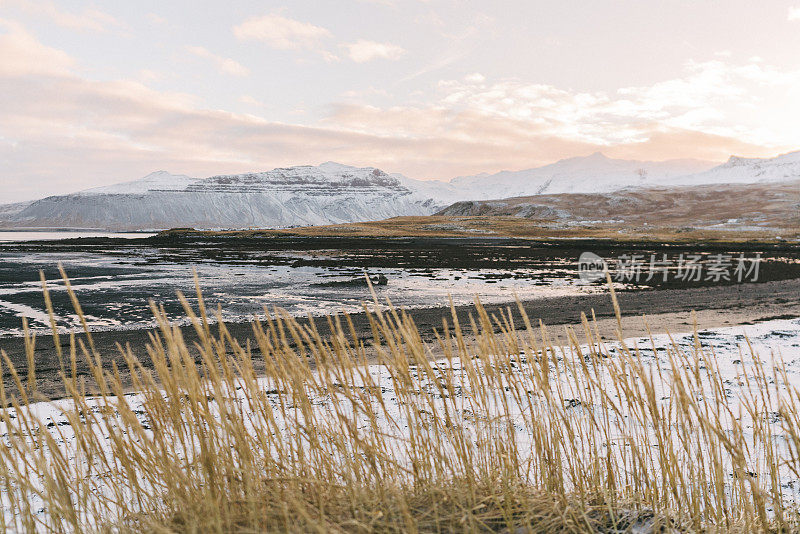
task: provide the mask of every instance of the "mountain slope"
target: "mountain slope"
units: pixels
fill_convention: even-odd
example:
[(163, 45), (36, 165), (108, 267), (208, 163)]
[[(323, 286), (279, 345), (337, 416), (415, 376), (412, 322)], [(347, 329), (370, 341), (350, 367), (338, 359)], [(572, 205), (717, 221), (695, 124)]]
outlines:
[(746, 158), (731, 156), (727, 162), (706, 171), (676, 179), (671, 182), (672, 185), (689, 185), (719, 183), (777, 183), (800, 179), (800, 151), (795, 151), (772, 158)]
[(491, 175), (485, 174), (455, 178), (450, 182), (460, 193), (463, 200), (486, 200), (545, 194), (576, 193), (607, 193), (628, 188), (685, 186), (710, 184), (761, 183), (777, 183), (800, 179), (800, 150), (770, 158), (745, 158), (733, 156), (725, 163), (715, 166), (709, 162), (689, 159), (654, 162), (615, 159), (609, 158), (598, 152), (589, 156), (565, 159), (542, 167), (518, 171), (505, 171)]
[(549, 194), (581, 192), (592, 193), (608, 192), (629, 187), (644, 187), (658, 184), (711, 168), (713, 163), (696, 160), (672, 160), (661, 162), (650, 162), (609, 158), (598, 152), (590, 156), (565, 159), (542, 167), (518, 171), (504, 171), (490, 175), (483, 174), (452, 179), (451, 184), (464, 193), (464, 199), (479, 200), (541, 194)]
[(484, 201), (463, 201), (455, 203), (436, 214), (440, 216), (459, 217), (481, 216), (510, 217), (539, 220), (554, 224), (604, 226), (609, 225), (620, 228), (629, 228), (641, 226), (683, 228), (694, 227), (721, 227), (740, 230), (800, 229), (800, 178), (785, 181), (761, 183), (733, 183), (662, 187), (632, 188), (606, 193), (573, 193), (541, 195)]
[(49, 197), (26, 205), (0, 206), (0, 227), (77, 228), (100, 228), (112, 230), (164, 229), (174, 227), (221, 228), (280, 227), (360, 222), (404, 215), (429, 215), (457, 201), (476, 201), (538, 195), (577, 194), (603, 194), (656, 187), (676, 187), (709, 184), (777, 184), (800, 179), (800, 151), (768, 159), (750, 159), (733, 157), (727, 162), (712, 168), (710, 163), (694, 160), (651, 162), (612, 159), (601, 154), (567, 159), (535, 169), (455, 178), (449, 182), (416, 180), (397, 174), (389, 174), (372, 167), (360, 168), (329, 162), (320, 165), (279, 168), (265, 172), (214, 176), (202, 179), (159, 171), (136, 181), (91, 189), (73, 194)]
[(29, 206), (33, 201), (23, 201), (25, 202), (20, 202), (8, 204), (4, 204), (0, 205), (0, 221), (10, 218), (16, 215)]
[(181, 190), (201, 180), (199, 179), (184, 175), (176, 175), (163, 170), (154, 172), (140, 179), (107, 186), (98, 187), (75, 193), (79, 195), (125, 194), (142, 194), (152, 191), (170, 191)]
[(432, 213), (448, 203), (419, 192), (429, 189), (427, 184), (414, 191), (414, 180), (395, 178), (376, 168), (359, 168), (328, 162), (317, 167), (309, 166), (282, 168), (260, 173), (214, 176), (203, 180), (159, 171), (137, 181), (83, 191), (75, 194), (49, 197), (35, 202), (11, 217), (8, 223), (18, 227), (71, 227), (119, 230), (163, 229), (179, 226), (211, 228), (279, 227), (351, 222), (405, 215), (423, 215)]

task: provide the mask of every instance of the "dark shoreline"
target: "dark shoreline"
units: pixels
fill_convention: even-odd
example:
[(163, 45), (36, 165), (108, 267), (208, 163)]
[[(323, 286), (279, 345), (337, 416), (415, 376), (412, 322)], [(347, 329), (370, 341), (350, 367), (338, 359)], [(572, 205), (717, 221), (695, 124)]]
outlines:
[[(382, 267), (402, 268), (422, 273), (438, 268), (506, 270), (511, 277), (513, 270), (533, 265), (563, 273), (575, 272), (577, 259), (582, 252), (591, 251), (609, 259), (627, 253), (728, 253), (763, 254), (764, 260), (758, 283), (710, 282), (705, 280), (694, 283), (653, 281), (618, 293), (623, 314), (628, 317), (646, 315), (656, 317), (670, 313), (687, 313), (692, 310), (717, 310), (740, 317), (734, 322), (743, 323), (742, 313), (756, 310), (755, 319), (793, 315), (800, 302), (800, 245), (786, 242), (710, 242), (613, 241), (604, 239), (535, 239), (488, 237), (351, 237), (274, 235), (263, 237), (196, 235), (183, 233), (159, 235), (140, 239), (102, 238), (77, 238), (58, 241), (0, 243), (0, 251), (32, 253), (43, 252), (100, 253), (127, 256), (145, 248), (152, 253), (144, 264), (164, 262), (191, 264), (202, 261), (234, 265), (241, 262), (264, 265), (352, 267), (362, 271)], [(614, 317), (609, 294), (599, 294), (544, 298), (522, 302), (534, 325), (540, 319), (547, 325), (578, 324), (581, 312), (589, 315), (593, 309), (599, 319)], [(144, 348), (152, 329), (95, 331), (93, 337), (105, 368), (110, 370), (113, 362), (123, 370), (126, 366), (115, 345), (129, 344), (145, 366), (151, 366)], [(35, 357), (38, 390), (48, 396), (59, 396), (64, 393), (58, 377), (59, 367), (51, 335), (37, 337)], [(450, 310), (443, 301), (442, 306), (409, 310), (426, 341), (434, 340), (433, 329), (441, 329), (443, 317), (450, 319)], [(23, 341), (20, 337), (1, 337), (0, 345), (22, 377), (28, 372)], [(358, 338), (368, 340), (372, 336), (365, 313), (351, 315)], [(229, 330), (243, 343), (252, 333), (249, 323), (230, 323)], [(38, 281), (38, 272), (8, 272), (8, 282)], [(490, 313), (511, 307), (518, 329), (522, 324), (514, 302), (485, 306)], [(474, 306), (457, 306), (458, 319), (466, 326)], [(10, 372), (4, 364), (2, 379), (9, 392), (16, 390)], [(183, 327), (183, 334), (190, 345), (197, 339), (192, 327)], [(328, 332), (327, 321), (320, 319), (315, 323), (324, 336)], [(58, 278), (57, 270), (53, 267), (44, 270), (48, 279)], [(88, 368), (79, 356), (78, 373), (86, 376)], [(68, 336), (61, 336), (62, 343), (68, 343)]]
[[(370, 236), (274, 234), (252, 232), (224, 234), (188, 231), (184, 232), (164, 231), (148, 237), (127, 238), (111, 237), (77, 237), (52, 240), (16, 241), (0, 243), (0, 247), (43, 245), (50, 247), (61, 245), (72, 250), (81, 246), (122, 246), (135, 244), (153, 246), (178, 246), (191, 247), (200, 244), (212, 244), (243, 248), (311, 250), (325, 248), (347, 249), (368, 248), (390, 244), (412, 244), (419, 248), (429, 248), (433, 245), (452, 243), (496, 245), (502, 243), (525, 245), (538, 248), (565, 249), (639, 249), (663, 248), (693, 250), (708, 250), (712, 251), (738, 249), (745, 250), (800, 251), (800, 241), (753, 240), (728, 241), (724, 240), (707, 241), (648, 239), (624, 239), (581, 237), (576, 238), (499, 236), (486, 235), (465, 237), (461, 236)], [(147, 235), (153, 232), (139, 232)]]
[[(162, 233), (151, 237), (134, 239), (114, 238), (78, 238), (62, 240), (0, 243), (0, 252), (49, 253), (68, 252), (105, 253), (123, 256), (129, 251), (146, 248), (156, 252), (142, 264), (169, 261), (188, 264), (205, 261), (234, 264), (238, 262), (297, 267), (351, 267), (366, 270), (370, 268), (397, 268), (425, 270), (439, 268), (472, 269), (511, 269), (529, 266), (533, 263), (547, 267), (576, 269), (578, 257), (584, 252), (593, 252), (604, 258), (615, 258), (627, 254), (644, 255), (646, 261), (650, 254), (667, 254), (673, 257), (679, 254), (744, 254), (750, 257), (760, 253), (764, 259), (758, 282), (800, 278), (800, 243), (751, 241), (739, 242), (677, 242), (653, 240), (617, 241), (606, 239), (530, 239), (515, 237), (369, 237), (279, 235), (251, 236)], [(700, 287), (723, 284), (734, 285), (735, 281), (694, 281), (641, 282), (640, 288), (675, 288)], [(45, 273), (49, 279), (60, 277), (53, 265)], [(31, 280), (38, 280), (38, 272), (33, 276), (21, 274)], [(306, 254), (298, 259), (297, 253)]]

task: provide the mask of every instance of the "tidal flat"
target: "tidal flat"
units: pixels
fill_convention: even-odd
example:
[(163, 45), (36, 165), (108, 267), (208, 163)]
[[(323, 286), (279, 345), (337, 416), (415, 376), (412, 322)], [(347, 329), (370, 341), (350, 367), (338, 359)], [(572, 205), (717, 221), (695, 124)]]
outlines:
[[(61, 334), (82, 331), (57, 267), (61, 263), (82, 306), (95, 343), (107, 365), (123, 363), (116, 345), (137, 347), (144, 365), (149, 361), (143, 348), (155, 326), (149, 302), (163, 306), (169, 318), (182, 327), (188, 341), (194, 336), (175, 292), (184, 292), (191, 306), (196, 306), (195, 272), (209, 310), (220, 309), (220, 316), (238, 339), (245, 341), (251, 332), (250, 322), (280, 308), (304, 321), (315, 320), (320, 331), (328, 331), (325, 315), (349, 314), (359, 338), (368, 340), (372, 334), (362, 306), (374, 298), (364, 278), (369, 276), (381, 307), (390, 303), (411, 313), (425, 340), (432, 341), (444, 318), (451, 318), (450, 302), (465, 326), (477, 297), (493, 313), (510, 308), (515, 315), (518, 300), (530, 316), (548, 325), (576, 325), (582, 313), (596, 316), (602, 326), (614, 313), (604, 281), (585, 282), (578, 277), (578, 256), (587, 250), (609, 259), (627, 256), (698, 254), (707, 262), (716, 255), (761, 257), (757, 280), (682, 281), (657, 277), (615, 282), (628, 335), (645, 335), (640, 317), (645, 314), (657, 330), (691, 331), (690, 311), (697, 310), (701, 329), (800, 316), (800, 250), (795, 246), (772, 243), (686, 244), (643, 242), (616, 243), (605, 240), (532, 240), (509, 238), (363, 238), (279, 236), (263, 237), (190, 236), (161, 235), (138, 239), (90, 238), (0, 244), (0, 345), (21, 372), (27, 368), (24, 351), (22, 316), (37, 336), (35, 360), (41, 391), (55, 395), (59, 393), (55, 350), (43, 298), (39, 270), (44, 273), (52, 298), (56, 321)], [(87, 369), (78, 361), (79, 373)]]

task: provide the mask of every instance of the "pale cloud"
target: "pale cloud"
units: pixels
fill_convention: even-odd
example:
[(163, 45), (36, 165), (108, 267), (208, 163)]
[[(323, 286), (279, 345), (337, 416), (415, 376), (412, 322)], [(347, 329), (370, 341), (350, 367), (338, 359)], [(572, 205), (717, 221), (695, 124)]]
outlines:
[(80, 12), (76, 13), (62, 9), (54, 2), (46, 0), (4, 0), (3, 4), (13, 7), (25, 12), (50, 19), (56, 25), (72, 29), (102, 32), (108, 31), (113, 27), (123, 27), (122, 23), (110, 14), (93, 8), (87, 8)]
[(272, 14), (250, 18), (233, 28), (234, 35), (241, 40), (257, 40), (265, 43), (273, 48), (286, 50), (307, 49), (317, 49), (323, 40), (333, 35), (326, 29), (312, 24), (291, 19), (272, 12)]
[(263, 102), (250, 95), (241, 95), (238, 100), (242, 103), (253, 106), (260, 107), (264, 107), (265, 105)]
[[(434, 96), (415, 103), (378, 107), (364, 103), (370, 98), (382, 99), (379, 94), (349, 94), (350, 103), (336, 105), (326, 119), (301, 125), (274, 122), (252, 115), (205, 109), (197, 95), (156, 91), (134, 81), (97, 81), (82, 77), (73, 59), (64, 52), (44, 45), (17, 23), (2, 21), (0, 39), (0, 151), (5, 189), (0, 203), (134, 179), (160, 167), (197, 176), (269, 169), (273, 167), (333, 160), (356, 165), (370, 165), (420, 178), (443, 178), (480, 172), (531, 167), (566, 157), (602, 150), (610, 156), (644, 159), (664, 159), (677, 156), (721, 160), (733, 153), (748, 156), (767, 156), (791, 147), (778, 146), (799, 136), (789, 117), (800, 115), (797, 100), (781, 99), (781, 91), (800, 86), (800, 74), (759, 63), (737, 64), (717, 61), (688, 64), (682, 76), (656, 83), (606, 92), (582, 92), (512, 79), (490, 79), (472, 74), (439, 83)], [(244, 95), (239, 102), (251, 105), (261, 104), (255, 97)], [(770, 107), (756, 106), (759, 97), (771, 97)], [(775, 94), (755, 91), (766, 88)]]
[(0, 74), (7, 76), (42, 75), (66, 75), (74, 65), (74, 60), (64, 52), (42, 44), (20, 24), (10, 20), (0, 19)]
[(652, 133), (654, 123), (660, 127), (694, 130), (716, 135), (735, 137), (751, 143), (790, 143), (797, 135), (796, 129), (784, 120), (763, 116), (742, 128), (741, 117), (757, 103), (765, 90), (782, 94), (789, 109), (798, 108), (788, 96), (792, 88), (800, 84), (800, 71), (788, 71), (753, 61), (742, 64), (730, 64), (719, 60), (700, 63), (689, 62), (686, 76), (660, 82), (647, 86), (622, 88), (612, 93), (571, 91), (544, 84), (532, 84), (514, 80), (503, 80), (488, 84), (478, 76), (468, 76), (462, 80), (440, 81), (439, 88), (442, 95), (437, 107), (454, 111), (468, 111), (491, 117), (523, 122), (545, 127), (551, 135), (602, 145), (645, 141)]
[[(625, 157), (664, 159), (672, 157), (694, 157), (716, 160), (724, 159), (734, 152), (747, 155), (765, 155), (794, 148), (791, 143), (798, 135), (798, 127), (785, 118), (800, 112), (792, 91), (800, 82), (800, 72), (783, 70), (757, 62), (738, 64), (711, 61), (687, 64), (685, 76), (645, 86), (624, 88), (611, 92), (578, 92), (543, 84), (533, 84), (511, 79), (489, 82), (482, 76), (469, 75), (459, 80), (446, 80), (439, 83), (439, 99), (427, 105), (379, 107), (354, 102), (338, 105), (324, 124), (372, 135), (430, 140), (431, 146), (457, 145), (472, 148), (476, 153), (461, 153), (462, 163), (449, 162), (453, 167), (478, 165), (471, 157), (493, 146), (496, 153), (487, 171), (501, 167), (520, 168), (544, 162), (579, 153), (589, 147)], [(781, 113), (766, 113), (760, 104), (764, 89), (775, 93), (774, 108)]]
[(378, 59), (398, 60), (407, 52), (402, 47), (389, 43), (383, 43), (361, 39), (357, 41), (352, 43), (346, 43), (342, 45), (347, 51), (348, 57), (352, 60), (358, 63), (362, 63)]
[(246, 67), (233, 59), (224, 57), (213, 53), (201, 46), (187, 46), (186, 50), (195, 56), (209, 60), (217, 68), (220, 73), (233, 76), (245, 77), (250, 74), (250, 70)]
[(138, 71), (138, 80), (144, 83), (162, 80), (164, 78), (162, 74), (151, 69), (142, 69)]
[(329, 63), (335, 63), (340, 61), (340, 58), (338, 56), (327, 50), (320, 50), (319, 52), (324, 60)]
[[(268, 15), (250, 18), (233, 28), (234, 35), (241, 40), (253, 40), (263, 42), (273, 48), (283, 50), (310, 50), (316, 52), (328, 63), (340, 62), (341, 58), (327, 47), (325, 42), (333, 38), (333, 34), (326, 28), (288, 18), (273, 12)], [(344, 49), (347, 57), (358, 64), (378, 59), (397, 60), (407, 52), (401, 46), (360, 39), (351, 43), (343, 43), (338, 46)]]
[(154, 25), (162, 25), (164, 24), (168, 21), (163, 17), (151, 12), (147, 14), (147, 17), (148, 21)]
[(381, 5), (387, 7), (395, 8), (396, 10), (397, 6), (394, 0), (358, 0), (363, 3)]
[[(158, 168), (167, 168), (202, 176), (220, 172), (247, 171), (305, 162), (336, 159), (367, 165), (371, 159), (386, 163), (386, 158), (377, 155), (391, 153), (390, 143), (377, 137), (327, 127), (311, 127), (274, 123), (254, 116), (201, 108), (199, 97), (190, 94), (155, 91), (140, 83), (128, 81), (91, 81), (70, 71), (73, 61), (64, 53), (41, 45), (20, 26), (3, 23), (12, 31), (0, 37), (0, 85), (4, 87), (0, 108), (0, 158), (3, 162), (4, 193), (0, 203), (51, 194), (62, 193), (94, 185), (135, 178)], [(397, 153), (408, 153), (408, 148)]]
[(339, 97), (347, 101), (353, 101), (362, 102), (366, 99), (377, 97), (378, 98), (387, 98), (391, 96), (390, 92), (382, 87), (369, 86), (369, 87), (354, 89), (343, 92)]
[(789, 7), (787, 18), (790, 21), (796, 21), (800, 20), (800, 6)]

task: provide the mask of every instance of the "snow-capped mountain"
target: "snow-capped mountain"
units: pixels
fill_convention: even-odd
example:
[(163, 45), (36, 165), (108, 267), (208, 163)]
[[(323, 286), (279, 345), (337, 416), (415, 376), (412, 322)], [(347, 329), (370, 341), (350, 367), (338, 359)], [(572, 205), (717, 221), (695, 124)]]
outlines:
[(216, 228), (279, 227), (368, 221), (404, 215), (429, 215), (457, 201), (502, 199), (511, 197), (568, 193), (607, 193), (624, 189), (717, 184), (769, 183), (800, 179), (800, 155), (799, 151), (767, 159), (732, 158), (721, 166), (696, 160), (676, 160), (652, 162), (611, 159), (601, 154), (567, 159), (538, 168), (454, 178), (449, 182), (416, 180), (370, 167), (355, 167), (329, 162), (316, 166), (297, 166), (256, 173), (220, 175), (202, 179), (160, 171), (135, 181), (91, 189), (68, 195), (49, 197), (26, 205), (0, 206), (0, 227), (99, 228), (113, 230), (162, 229), (176, 227)]
[(428, 215), (450, 204), (449, 195), (433, 195), (430, 184), (392, 175), (371, 167), (359, 168), (328, 162), (318, 166), (301, 166), (275, 169), (267, 172), (217, 176), (201, 179), (159, 171), (136, 181), (87, 190), (68, 195), (50, 197), (34, 202), (11, 217), (8, 222), (18, 227), (100, 228), (114, 230), (164, 229), (174, 227), (221, 228), (277, 227), (339, 223), (381, 219), (402, 215)]
[(8, 219), (14, 216), (19, 213), (27, 207), (33, 202), (31, 201), (23, 201), (25, 202), (20, 202), (8, 204), (4, 204), (0, 205), (0, 223), (4, 220)]
[(714, 163), (690, 159), (656, 162), (614, 159), (609, 158), (598, 152), (589, 156), (569, 158), (541, 167), (518, 171), (503, 171), (492, 175), (484, 174), (454, 178), (450, 183), (469, 197), (463, 200), (484, 200), (543, 194), (574, 193), (605, 193), (629, 187), (644, 187), (668, 183), (674, 179), (710, 169)]
[(107, 186), (98, 187), (75, 193), (79, 195), (125, 194), (143, 194), (152, 191), (172, 191), (181, 190), (196, 182), (200, 181), (200, 179), (184, 175), (176, 175), (162, 170), (151, 173), (140, 179)]
[(744, 158), (732, 155), (727, 162), (706, 171), (689, 176), (684, 176), (672, 181), (670, 185), (689, 185), (723, 183), (764, 183), (790, 181), (800, 179), (800, 151), (795, 151), (772, 158)]
[(546, 166), (518, 171), (504, 171), (494, 174), (483, 174), (454, 178), (450, 183), (459, 193), (463, 200), (486, 200), (545, 194), (576, 193), (607, 193), (629, 188), (693, 186), (697, 185), (783, 182), (800, 179), (800, 150), (770, 158), (745, 158), (733, 156), (724, 164), (714, 166), (711, 162), (688, 159), (681, 159), (656, 162), (615, 159), (609, 158), (598, 152), (589, 156), (565, 159)]

